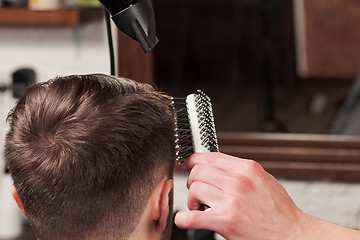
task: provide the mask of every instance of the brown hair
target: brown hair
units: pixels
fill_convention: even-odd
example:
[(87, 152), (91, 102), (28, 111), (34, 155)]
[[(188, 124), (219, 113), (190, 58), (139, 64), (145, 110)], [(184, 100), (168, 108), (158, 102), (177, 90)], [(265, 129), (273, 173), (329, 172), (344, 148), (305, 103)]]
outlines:
[(150, 86), (137, 83), (127, 79), (98, 74), (88, 75), (60, 77), (45, 83), (41, 83), (31, 86), (9, 115), (10, 129), (6, 137), (5, 150), (5, 158), (29, 221), (38, 239), (125, 239), (135, 228), (152, 190), (156, 183), (165, 176), (172, 178), (175, 157), (174, 136), (174, 114), (169, 97), (156, 91)]

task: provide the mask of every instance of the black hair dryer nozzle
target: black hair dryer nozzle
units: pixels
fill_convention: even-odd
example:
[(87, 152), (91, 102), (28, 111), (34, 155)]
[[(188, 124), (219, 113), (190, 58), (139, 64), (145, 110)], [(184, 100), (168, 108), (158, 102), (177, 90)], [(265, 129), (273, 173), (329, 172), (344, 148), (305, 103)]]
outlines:
[(153, 9), (149, 1), (147, 0), (99, 0), (105, 7), (111, 15), (114, 22), (119, 29), (120, 30), (127, 35), (138, 42), (139, 42), (145, 52), (152, 50), (158, 42), (156, 35), (156, 30), (155, 19)]

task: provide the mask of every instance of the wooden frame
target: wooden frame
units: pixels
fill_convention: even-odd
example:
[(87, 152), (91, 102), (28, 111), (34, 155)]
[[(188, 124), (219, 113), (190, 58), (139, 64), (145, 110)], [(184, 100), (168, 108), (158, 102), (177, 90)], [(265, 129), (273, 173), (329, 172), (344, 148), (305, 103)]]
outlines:
[(296, 41), (297, 63), (298, 74), (303, 77), (320, 78), (337, 78), (342, 79), (353, 78), (359, 70), (360, 66), (360, 56), (358, 53), (360, 49), (360, 34), (357, 30), (360, 22), (360, 1), (318, 0), (293, 0), (294, 6), (295, 37)]
[(139, 82), (144, 83), (153, 84), (153, 51), (146, 53), (142, 50), (141, 46), (135, 41), (121, 32), (117, 30), (118, 40), (118, 50), (117, 59), (118, 57), (117, 69), (118, 75), (132, 79)]
[(322, 178), (337, 180), (352, 180), (356, 181), (360, 180), (360, 137), (352, 136), (305, 134), (277, 134), (255, 133), (231, 133), (221, 132), (218, 134), (220, 151), (237, 157), (253, 159), (259, 162), (265, 169), (276, 177), (317, 179)]

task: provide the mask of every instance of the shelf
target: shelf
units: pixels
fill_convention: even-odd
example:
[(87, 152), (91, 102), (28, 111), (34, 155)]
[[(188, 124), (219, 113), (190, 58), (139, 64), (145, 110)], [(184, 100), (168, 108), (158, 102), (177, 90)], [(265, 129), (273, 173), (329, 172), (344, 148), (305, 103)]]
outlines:
[(20, 26), (75, 26), (81, 23), (98, 20), (103, 17), (103, 12), (102, 8), (80, 8), (68, 9), (46, 10), (39, 11), (31, 10), (24, 8), (7, 8), (3, 7), (5, 8), (0, 8), (0, 25), (11, 26), (17, 25)]

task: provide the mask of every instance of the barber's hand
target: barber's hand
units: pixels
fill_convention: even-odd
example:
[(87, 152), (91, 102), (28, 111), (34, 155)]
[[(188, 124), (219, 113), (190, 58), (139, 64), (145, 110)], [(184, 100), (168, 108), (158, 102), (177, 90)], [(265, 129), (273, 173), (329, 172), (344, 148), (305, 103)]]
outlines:
[[(301, 239), (300, 235), (303, 233), (304, 222), (309, 222), (309, 218), (298, 209), (282, 186), (278, 182), (274, 177), (269, 174), (257, 163), (253, 161), (242, 159), (219, 153), (196, 153), (189, 158), (186, 164), (186, 169), (191, 170), (187, 185), (189, 189), (188, 203), (188, 207), (190, 211), (177, 213), (175, 220), (176, 225), (181, 228), (194, 229), (204, 229), (213, 230), (229, 240), (236, 239), (267, 240), (272, 239), (276, 240), (295, 239)], [(206, 211), (202, 211), (204, 205), (211, 207)]]

